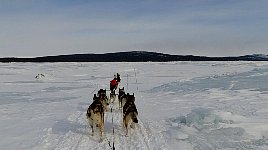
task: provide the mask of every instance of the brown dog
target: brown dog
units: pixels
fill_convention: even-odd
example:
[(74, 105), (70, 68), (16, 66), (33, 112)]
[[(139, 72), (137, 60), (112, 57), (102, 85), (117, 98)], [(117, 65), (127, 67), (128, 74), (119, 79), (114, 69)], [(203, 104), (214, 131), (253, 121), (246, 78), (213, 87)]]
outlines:
[(135, 103), (134, 104), (135, 99), (134, 94), (132, 95), (127, 94), (127, 100), (123, 108), (123, 124), (126, 129), (126, 136), (128, 135), (128, 131), (129, 127), (134, 128), (135, 128), (135, 124), (138, 123), (138, 118), (137, 120), (138, 113)]
[(124, 90), (124, 86), (121, 90), (119, 87), (118, 101), (119, 101), (119, 108), (122, 108), (122, 99), (125, 98), (126, 98), (126, 94)]
[(97, 128), (98, 127), (99, 127), (100, 135), (100, 137), (102, 137), (104, 132), (104, 109), (102, 104), (100, 100), (98, 99), (94, 101), (93, 102), (89, 107), (87, 110), (87, 111), (86, 115), (90, 126), (91, 126), (92, 130), (92, 137), (94, 134), (94, 130), (93, 128), (96, 123)]

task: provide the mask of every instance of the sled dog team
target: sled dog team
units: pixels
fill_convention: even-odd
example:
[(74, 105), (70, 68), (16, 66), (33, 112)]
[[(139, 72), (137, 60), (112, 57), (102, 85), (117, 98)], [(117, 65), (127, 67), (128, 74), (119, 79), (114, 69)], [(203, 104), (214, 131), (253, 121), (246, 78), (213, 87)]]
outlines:
[[(96, 125), (99, 129), (100, 133), (100, 137), (102, 138), (104, 133), (104, 113), (108, 111), (108, 106), (110, 103), (114, 103), (116, 99), (116, 96), (115, 91), (118, 85), (118, 82), (120, 82), (120, 76), (118, 81), (117, 81), (116, 85), (112, 85), (112, 80), (110, 83), (110, 97), (108, 98), (106, 94), (106, 89), (101, 89), (96, 93), (98, 94), (94, 94), (92, 103), (87, 110), (86, 116), (88, 120), (90, 126), (92, 130), (92, 136), (94, 135), (94, 131), (93, 127)], [(118, 99), (119, 105), (119, 109), (121, 109), (123, 114), (123, 126), (125, 127), (126, 131), (126, 137), (128, 134), (128, 130), (131, 128), (135, 129), (135, 124), (138, 123), (138, 112), (135, 103), (135, 96), (128, 93), (125, 93), (124, 88), (124, 86), (121, 90), (119, 87)], [(118, 75), (116, 79), (115, 77), (114, 80), (119, 78), (118, 77)]]

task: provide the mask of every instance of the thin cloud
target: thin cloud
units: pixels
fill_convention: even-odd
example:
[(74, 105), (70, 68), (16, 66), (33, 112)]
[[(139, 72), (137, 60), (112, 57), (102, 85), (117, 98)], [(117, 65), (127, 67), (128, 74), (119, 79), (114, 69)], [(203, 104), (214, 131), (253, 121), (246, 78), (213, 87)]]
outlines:
[(266, 53), (268, 39), (267, 36), (268, 32), (266, 29), (268, 24), (267, 11), (268, 2), (262, 0), (252, 1), (248, 0), (228, 1), (196, 0), (189, 1), (185, 0), (178, 1), (172, 0), (164, 1), (160, 0), (136, 1), (79, 1), (73, 2), (69, 1), (30, 1), (0, 1), (0, 40), (4, 43), (0, 45), (1, 56), (35, 56), (52, 55), (76, 53), (100, 53), (131, 50), (145, 50), (156, 51), (175, 54), (186, 54), (216, 56), (241, 55), (255, 53)]

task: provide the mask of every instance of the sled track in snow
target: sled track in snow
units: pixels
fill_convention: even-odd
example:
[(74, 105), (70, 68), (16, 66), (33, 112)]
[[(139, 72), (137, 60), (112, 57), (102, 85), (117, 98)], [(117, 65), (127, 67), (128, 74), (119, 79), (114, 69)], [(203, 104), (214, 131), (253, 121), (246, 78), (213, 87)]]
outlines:
[(139, 129), (136, 131), (140, 131), (136, 133), (138, 133), (142, 136), (139, 137), (144, 137), (143, 142), (144, 140), (144, 143), (146, 146), (148, 150), (151, 150), (150, 145), (148, 142), (149, 141), (148, 134), (147, 132), (146, 134), (146, 129), (144, 127), (143, 121), (139, 118), (141, 117), (138, 117), (140, 122), (140, 124), (139, 124), (137, 129)]
[[(130, 129), (129, 135), (127, 136), (125, 136), (126, 131), (124, 127), (123, 128), (123, 123), (121, 109), (117, 108), (113, 109), (114, 113), (113, 111), (115, 133), (114, 137), (115, 149), (150, 149), (148, 138), (144, 138), (144, 137), (148, 137), (148, 135), (146, 135), (145, 129), (142, 124), (143, 124), (139, 117), (139, 123), (140, 124), (136, 125), (135, 129)], [(112, 143), (113, 136), (112, 133), (112, 127), (110, 127), (111, 129), (110, 128), (111, 135), (109, 135), (111, 140), (111, 145)], [(111, 118), (107, 120), (111, 120), (113, 118)], [(112, 113), (110, 116), (112, 117)], [(114, 104), (112, 105), (117, 105), (115, 104)]]
[[(105, 113), (105, 137), (101, 142), (99, 135), (99, 130), (96, 128), (94, 128), (94, 136), (91, 135), (91, 129), (87, 123), (86, 114), (86, 110), (88, 106), (83, 106), (84, 111), (77, 111), (69, 116), (66, 120), (59, 121), (52, 127), (54, 128), (44, 129), (45, 134), (38, 146), (32, 149), (43, 149), (70, 150), (89, 149), (100, 149), (98, 150), (106, 149), (110, 149), (113, 144), (113, 138), (114, 140), (115, 148), (120, 150), (131, 149), (146, 149), (151, 150), (156, 148), (155, 145), (149, 143), (155, 143), (156, 137), (154, 137), (151, 129), (150, 124), (146, 123), (138, 116), (139, 121), (138, 125), (136, 125), (135, 129), (130, 129), (129, 135), (126, 138), (125, 134), (126, 132), (123, 126), (122, 115), (121, 111), (118, 107), (118, 103), (114, 103), (109, 106), (109, 108), (113, 108), (113, 114), (109, 111)], [(113, 137), (113, 125), (114, 127), (114, 138)], [(112, 126), (112, 115), (114, 121)]]

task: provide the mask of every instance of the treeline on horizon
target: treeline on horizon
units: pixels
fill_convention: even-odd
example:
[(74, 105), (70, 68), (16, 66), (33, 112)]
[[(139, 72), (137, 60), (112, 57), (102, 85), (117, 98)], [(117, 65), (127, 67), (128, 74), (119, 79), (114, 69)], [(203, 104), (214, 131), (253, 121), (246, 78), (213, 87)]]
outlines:
[(0, 62), (7, 62), (5, 63), (12, 62), (159, 62), (180, 61), (268, 61), (268, 56), (264, 55), (260, 56), (261, 55), (249, 55), (234, 57), (208, 57), (204, 56), (182, 55), (173, 55), (154, 52), (134, 51), (130, 52), (119, 52), (115, 53), (97, 54), (77, 54), (67, 55), (49, 56), (30, 58), (18, 58), (12, 57), (4, 58), (0, 58)]

